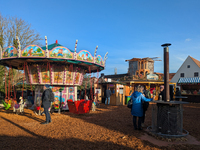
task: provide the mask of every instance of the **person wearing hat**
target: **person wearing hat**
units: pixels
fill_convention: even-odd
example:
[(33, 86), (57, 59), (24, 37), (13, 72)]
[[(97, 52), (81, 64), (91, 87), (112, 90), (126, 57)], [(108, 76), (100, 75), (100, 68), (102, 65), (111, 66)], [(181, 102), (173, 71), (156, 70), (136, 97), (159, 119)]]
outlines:
[(50, 98), (50, 91), (51, 93), (50, 85), (49, 84), (45, 84), (44, 87), (44, 91), (42, 95), (42, 105), (44, 109), (44, 112), (46, 117), (46, 121), (40, 124), (47, 124), (51, 122), (51, 119), (49, 111), (48, 111), (50, 107), (51, 103), (49, 100)]
[(164, 99), (164, 86), (162, 84), (160, 87), (159, 99), (162, 100)]

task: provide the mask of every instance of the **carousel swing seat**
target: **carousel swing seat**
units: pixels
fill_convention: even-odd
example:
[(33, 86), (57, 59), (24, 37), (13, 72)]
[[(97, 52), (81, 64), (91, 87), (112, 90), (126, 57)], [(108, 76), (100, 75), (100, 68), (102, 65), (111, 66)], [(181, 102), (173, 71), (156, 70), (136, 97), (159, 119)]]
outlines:
[(69, 112), (76, 114), (82, 114), (89, 113), (90, 110), (92, 105), (92, 100), (86, 100), (82, 99), (77, 101), (72, 101), (74, 100), (70, 99), (68, 101), (67, 99), (69, 110)]

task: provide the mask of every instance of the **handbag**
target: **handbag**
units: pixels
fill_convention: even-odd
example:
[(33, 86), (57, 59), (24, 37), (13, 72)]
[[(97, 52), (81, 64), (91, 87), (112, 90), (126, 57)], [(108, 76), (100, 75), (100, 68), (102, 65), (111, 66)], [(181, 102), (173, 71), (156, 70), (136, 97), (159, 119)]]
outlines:
[(133, 102), (131, 98), (128, 102), (127, 106), (128, 108), (132, 108), (132, 104)]

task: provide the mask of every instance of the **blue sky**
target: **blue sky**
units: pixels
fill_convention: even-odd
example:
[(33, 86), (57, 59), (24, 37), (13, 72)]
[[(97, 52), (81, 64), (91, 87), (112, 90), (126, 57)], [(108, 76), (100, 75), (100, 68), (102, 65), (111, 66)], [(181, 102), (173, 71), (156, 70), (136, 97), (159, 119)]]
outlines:
[[(46, 0), (1, 0), (0, 5), (1, 6), (0, 12), (4, 17), (13, 16), (20, 18), (31, 24), (32, 28), (42, 35), (41, 36), (43, 39), (46, 35), (48, 39), (48, 44), (52, 44), (58, 39), (58, 43), (70, 49), (74, 49), (76, 39), (78, 39), (77, 52), (84, 49), (90, 51), (93, 56), (95, 48), (98, 44), (97, 56), (99, 53), (103, 58), (107, 51), (108, 53), (108, 57), (105, 69), (102, 73), (109, 74), (114, 74), (114, 69), (117, 68), (117, 73), (127, 73), (128, 69), (128, 63), (124, 61), (134, 57), (138, 58), (149, 57), (162, 57), (159, 59), (163, 60), (163, 48), (160, 46), (165, 43), (169, 43), (173, 44), (169, 48), (170, 65), (169, 68), (172, 73), (176, 72), (188, 55), (200, 60), (200, 4), (200, 0), (126, 0)], [(156, 61), (155, 64), (154, 71), (159, 72), (163, 72), (163, 61)], [(43, 47), (45, 44), (45, 40), (41, 42)]]

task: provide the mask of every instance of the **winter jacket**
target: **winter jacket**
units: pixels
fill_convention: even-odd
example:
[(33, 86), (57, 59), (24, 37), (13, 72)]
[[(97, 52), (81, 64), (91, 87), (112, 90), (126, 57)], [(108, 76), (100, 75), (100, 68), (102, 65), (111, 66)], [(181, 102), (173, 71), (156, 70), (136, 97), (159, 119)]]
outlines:
[(110, 97), (112, 93), (111, 92), (109, 89), (107, 89), (105, 94), (106, 98)]
[[(147, 111), (147, 110), (149, 106), (149, 102), (143, 101), (143, 110), (146, 111)], [(151, 98), (151, 94), (149, 90), (147, 90), (142, 93), (144, 93), (146, 98)]]
[(135, 91), (131, 96), (132, 101), (132, 105), (131, 114), (134, 116), (142, 117), (143, 115), (143, 103), (142, 105), (143, 101), (144, 101), (148, 102), (153, 100), (154, 99), (149, 99), (143, 96), (142, 93), (141, 93), (137, 91)]
[(51, 103), (49, 99), (50, 97), (50, 95), (51, 89), (47, 89), (43, 92), (42, 97), (42, 104), (44, 108), (50, 108)]

